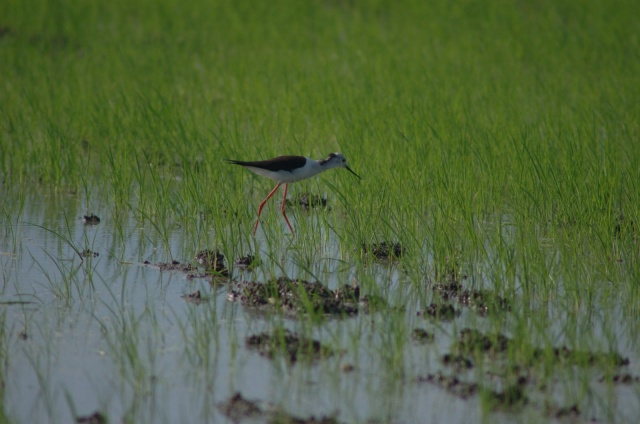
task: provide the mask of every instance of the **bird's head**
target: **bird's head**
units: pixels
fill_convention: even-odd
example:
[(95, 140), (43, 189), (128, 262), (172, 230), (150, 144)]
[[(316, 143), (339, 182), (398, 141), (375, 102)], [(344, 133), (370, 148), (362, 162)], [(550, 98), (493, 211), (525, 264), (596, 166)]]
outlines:
[(334, 168), (338, 167), (347, 169), (347, 170), (360, 179), (362, 178), (354, 172), (348, 165), (346, 158), (341, 153), (335, 152), (337, 153), (330, 153), (326, 159), (320, 161), (320, 165), (330, 168)]

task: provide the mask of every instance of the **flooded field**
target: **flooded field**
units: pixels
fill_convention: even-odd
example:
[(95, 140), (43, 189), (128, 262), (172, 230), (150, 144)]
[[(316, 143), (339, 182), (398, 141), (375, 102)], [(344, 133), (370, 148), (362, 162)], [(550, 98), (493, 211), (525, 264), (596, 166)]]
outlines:
[[(361, 0), (185, 1), (2, 0), (0, 12), (0, 423), (486, 423), (637, 423), (640, 416), (640, 51), (638, 0), (591, 1)], [(250, 171), (256, 162), (283, 173), (307, 164), (305, 179), (283, 187), (259, 210), (275, 183)], [(262, 163), (285, 155), (289, 160)]]
[[(537, 298), (521, 287), (505, 288), (490, 278), (491, 264), (468, 263), (461, 252), (445, 272), (438, 270), (427, 239), (419, 252), (411, 251), (395, 240), (381, 240), (356, 250), (344, 247), (334, 230), (317, 223), (323, 232), (313, 245), (303, 238), (291, 238), (276, 215), (269, 225), (281, 225), (281, 240), (269, 241), (261, 230), (254, 241), (220, 249), (205, 228), (196, 243), (179, 225), (164, 235), (131, 213), (115, 216), (108, 202), (98, 202), (92, 211), (99, 220), (89, 218), (80, 195), (28, 196), (21, 207), (6, 207), (0, 220), (1, 314), (3, 332), (0, 339), (4, 414), (15, 422), (344, 422), (399, 423), (428, 422), (538, 422), (542, 419), (563, 422), (633, 422), (640, 412), (640, 373), (637, 334), (640, 321), (636, 310), (621, 299), (592, 291), (584, 301), (563, 293), (560, 285), (555, 298)], [(314, 221), (333, 211), (304, 211), (290, 204), (292, 225), (301, 219)]]

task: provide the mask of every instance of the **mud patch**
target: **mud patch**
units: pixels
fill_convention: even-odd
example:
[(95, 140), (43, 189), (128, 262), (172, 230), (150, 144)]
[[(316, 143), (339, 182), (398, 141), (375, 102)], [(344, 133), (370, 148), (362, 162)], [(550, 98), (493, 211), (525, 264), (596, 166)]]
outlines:
[(233, 284), (227, 296), (229, 300), (239, 302), (246, 306), (264, 309), (277, 309), (294, 316), (300, 313), (318, 313), (332, 315), (353, 315), (358, 313), (361, 308), (367, 311), (371, 308), (379, 305), (372, 306), (368, 298), (364, 297), (360, 299), (360, 288), (345, 285), (334, 291), (327, 288), (319, 282), (310, 282), (303, 280), (291, 280), (285, 277), (275, 280), (271, 280), (265, 283), (241, 281)]
[[(629, 364), (629, 359), (623, 357), (616, 352), (608, 353), (573, 350), (563, 346), (560, 348), (554, 348), (551, 353), (560, 362), (574, 365), (591, 366), (603, 366), (612, 365), (620, 367), (621, 366), (625, 366)], [(543, 349), (536, 349), (534, 355), (537, 358), (549, 353)]]
[(481, 394), (483, 399), (490, 405), (491, 409), (495, 411), (500, 410), (513, 411), (521, 408), (528, 403), (528, 399), (525, 394), (524, 389), (518, 385), (512, 385), (499, 392), (487, 389), (482, 389)]
[(419, 343), (425, 343), (432, 342), (435, 338), (434, 334), (430, 333), (429, 334), (426, 330), (419, 328), (414, 328), (411, 334), (412, 341), (413, 340)]
[(449, 304), (442, 304), (432, 303), (423, 311), (418, 311), (416, 315), (423, 316), (427, 316), (433, 319), (438, 320), (448, 321), (452, 320), (457, 317), (461, 314), (460, 310), (456, 309), (453, 305)]
[(463, 289), (462, 285), (456, 281), (450, 281), (446, 283), (440, 283), (433, 286), (433, 291), (441, 296), (443, 300), (451, 300), (473, 309), (483, 316), (490, 312), (501, 311), (509, 311), (511, 308), (509, 302), (504, 298), (488, 290), (477, 290)]
[(216, 405), (219, 411), (226, 416), (233, 422), (239, 422), (247, 418), (254, 417), (262, 414), (263, 412), (257, 403), (244, 398), (238, 391), (229, 399)]
[(271, 406), (260, 408), (259, 402), (253, 401), (243, 398), (240, 393), (236, 393), (226, 401), (221, 402), (216, 405), (219, 411), (235, 423), (258, 417), (263, 417), (267, 419), (269, 423), (288, 424), (335, 424), (339, 423), (335, 417), (331, 416), (324, 416), (317, 418), (313, 416), (306, 418), (300, 418), (290, 414), (278, 408)]
[(97, 216), (93, 214), (89, 215), (84, 215), (83, 218), (83, 223), (86, 225), (96, 225), (100, 223), (100, 218)]
[(196, 262), (197, 262), (206, 268), (208, 272), (212, 271), (215, 275), (216, 274), (227, 277), (229, 276), (229, 272), (225, 264), (225, 259), (224, 255), (217, 250), (206, 249), (198, 252), (195, 257)]
[(577, 404), (565, 407), (561, 407), (553, 405), (547, 404), (545, 407), (545, 413), (547, 416), (559, 419), (566, 418), (576, 418), (580, 416), (581, 412)]
[(195, 291), (195, 292), (181, 296), (185, 301), (196, 304), (199, 304), (208, 300), (208, 299), (201, 296), (201, 294), (200, 290)]
[(153, 264), (148, 261), (143, 262), (146, 265), (153, 265), (159, 267), (161, 271), (177, 271), (188, 272), (193, 271), (198, 269), (189, 263), (182, 263), (176, 260), (169, 263), (164, 263), (160, 262), (155, 264)]
[(318, 341), (298, 335), (286, 329), (284, 330), (275, 331), (272, 333), (263, 333), (247, 337), (245, 341), (248, 349), (256, 350), (263, 356), (273, 360), (277, 356), (282, 355), (291, 363), (296, 363), (298, 359), (317, 360), (333, 355), (332, 349), (323, 345)]
[(636, 384), (640, 383), (640, 376), (634, 376), (628, 373), (622, 373), (620, 374), (616, 374), (610, 377), (601, 377), (599, 382), (610, 382), (616, 384)]
[(471, 360), (462, 355), (446, 354), (442, 358), (443, 364), (452, 367), (458, 371), (467, 370), (473, 368), (474, 364)]
[(81, 252), (81, 256), (84, 257), (98, 257), (99, 255), (99, 253), (91, 251), (90, 249), (85, 249), (85, 250)]
[(313, 195), (310, 193), (299, 193), (294, 196), (293, 199), (286, 199), (286, 206), (298, 206), (305, 210), (309, 210), (315, 208), (327, 208), (327, 198), (322, 198), (318, 195)]
[(383, 261), (387, 261), (399, 258), (404, 254), (404, 247), (400, 243), (396, 242), (394, 243), (384, 241), (380, 243), (374, 243), (369, 245), (365, 244), (362, 245), (362, 249), (365, 255), (372, 255), (375, 259)]
[(108, 423), (106, 418), (103, 414), (98, 411), (97, 411), (92, 414), (87, 416), (81, 416), (76, 418), (76, 423), (89, 424), (104, 424)]
[[(520, 364), (523, 367), (528, 367), (534, 362), (538, 362), (540, 358), (551, 355), (556, 360), (562, 363), (580, 366), (625, 366), (629, 364), (629, 359), (623, 357), (619, 354), (615, 352), (607, 353), (573, 350), (566, 347), (549, 349), (532, 349), (533, 354), (531, 359), (528, 363)], [(510, 338), (499, 333), (488, 334), (484, 334), (476, 330), (466, 328), (461, 330), (459, 338), (454, 344), (454, 349), (460, 353), (467, 354), (478, 352), (489, 354), (498, 354), (506, 352), (513, 343)]]
[(420, 383), (426, 382), (442, 388), (454, 395), (463, 399), (466, 399), (476, 394), (479, 388), (477, 384), (468, 382), (463, 382), (455, 376), (448, 376), (441, 373), (437, 373), (435, 374), (429, 374), (423, 377), (418, 377), (417, 382)]
[(336, 424), (341, 423), (333, 416), (322, 416), (317, 418), (313, 416), (306, 418), (300, 418), (296, 416), (290, 414), (283, 411), (276, 411), (273, 415), (269, 422), (273, 424)]
[(246, 255), (235, 260), (234, 262), (237, 267), (245, 270), (254, 268), (258, 263), (257, 259), (252, 255)]
[(508, 348), (511, 340), (507, 337), (499, 333), (486, 335), (476, 330), (466, 328), (461, 331), (458, 341), (454, 345), (455, 350), (464, 354), (471, 354), (475, 352), (491, 353), (492, 354), (501, 353), (505, 352)]

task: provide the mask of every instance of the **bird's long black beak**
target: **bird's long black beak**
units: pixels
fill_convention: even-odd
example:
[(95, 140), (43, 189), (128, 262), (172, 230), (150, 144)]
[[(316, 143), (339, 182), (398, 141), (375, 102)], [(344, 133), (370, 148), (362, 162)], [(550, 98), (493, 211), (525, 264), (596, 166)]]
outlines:
[(358, 175), (348, 166), (345, 167), (345, 168), (354, 175), (361, 180), (363, 179)]

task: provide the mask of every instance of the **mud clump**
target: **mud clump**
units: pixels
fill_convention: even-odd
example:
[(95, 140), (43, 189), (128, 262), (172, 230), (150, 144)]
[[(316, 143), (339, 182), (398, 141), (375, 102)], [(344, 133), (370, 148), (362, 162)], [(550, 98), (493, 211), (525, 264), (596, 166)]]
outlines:
[(411, 334), (411, 338), (415, 341), (421, 343), (425, 343), (432, 342), (435, 338), (434, 334), (430, 333), (429, 334), (426, 330), (419, 328), (414, 328)]
[(83, 223), (86, 225), (96, 225), (100, 223), (100, 218), (97, 216), (93, 214), (89, 215), (84, 215), (83, 218)]
[[(623, 357), (616, 352), (608, 353), (604, 353), (584, 351), (573, 350), (563, 346), (560, 348), (554, 348), (552, 351), (552, 355), (561, 362), (579, 365), (595, 366), (596, 365), (604, 365), (625, 366), (629, 364), (629, 359)], [(546, 354), (545, 349), (536, 349), (533, 355), (537, 358)]]
[(315, 208), (327, 208), (327, 198), (322, 198), (318, 195), (313, 195), (309, 193), (299, 193), (292, 200), (286, 199), (286, 206), (298, 206), (305, 210), (309, 210)]
[(257, 403), (246, 399), (238, 392), (226, 401), (218, 403), (217, 407), (220, 412), (229, 418), (232, 422), (239, 422), (247, 418), (261, 415), (263, 412)]
[(237, 259), (234, 261), (235, 265), (241, 269), (249, 269), (254, 268), (257, 262), (256, 259), (253, 255), (247, 255)]
[(186, 295), (181, 296), (185, 301), (196, 304), (199, 304), (203, 302), (209, 300), (201, 296), (201, 294), (200, 290), (198, 290), (194, 292)]
[(353, 315), (358, 313), (361, 308), (369, 309), (369, 302), (364, 296), (361, 300), (359, 287), (345, 285), (334, 291), (327, 288), (319, 282), (310, 282), (303, 280), (291, 280), (285, 277), (275, 280), (271, 280), (265, 283), (243, 281), (234, 283), (227, 296), (230, 301), (238, 301), (247, 306), (261, 308), (278, 309), (292, 316), (301, 313), (317, 313), (333, 315)]
[(487, 389), (482, 389), (482, 397), (491, 404), (493, 410), (514, 410), (523, 407), (528, 401), (523, 388), (518, 385), (512, 385), (505, 388), (503, 391), (499, 392)]
[(85, 250), (81, 252), (81, 256), (84, 257), (98, 257), (99, 255), (99, 253), (91, 251), (90, 249), (85, 249)]
[(328, 347), (322, 345), (319, 341), (312, 339), (300, 336), (285, 329), (276, 331), (271, 334), (267, 333), (263, 333), (247, 337), (245, 341), (247, 348), (257, 350), (261, 355), (273, 360), (278, 355), (283, 355), (290, 363), (294, 363), (301, 358), (313, 360), (321, 359), (332, 355), (333, 351)]
[(545, 412), (547, 416), (559, 419), (564, 418), (576, 418), (580, 416), (581, 412), (577, 404), (574, 404), (570, 406), (564, 407), (555, 406), (547, 404), (545, 407)]
[(474, 395), (478, 392), (478, 384), (461, 381), (457, 376), (448, 376), (441, 373), (436, 374), (429, 374), (424, 377), (418, 377), (417, 382), (419, 383), (426, 382), (440, 387), (452, 394), (463, 399), (466, 399)]
[(432, 318), (432, 319), (448, 321), (452, 320), (457, 317), (461, 314), (460, 310), (455, 309), (453, 305), (449, 304), (440, 304), (432, 303), (423, 311), (418, 311), (416, 315), (428, 316)]
[(623, 373), (621, 374), (617, 374), (607, 378), (605, 377), (600, 378), (600, 382), (611, 382), (615, 384), (635, 384), (640, 383), (640, 376), (634, 376), (628, 373)]
[(198, 252), (195, 257), (196, 262), (197, 262), (203, 266), (208, 270), (213, 270), (216, 274), (227, 277), (229, 276), (229, 272), (225, 264), (225, 259), (224, 255), (217, 250), (206, 249)]
[[(177, 271), (188, 272), (196, 270), (196, 269), (192, 264), (188, 263), (182, 263), (176, 260), (169, 263), (164, 263), (160, 262), (155, 264), (155, 266), (159, 267), (161, 271)], [(144, 264), (151, 265), (150, 261), (145, 261)]]
[(444, 300), (451, 300), (456, 301), (463, 305), (474, 309), (483, 316), (492, 311), (508, 311), (511, 309), (508, 301), (504, 298), (488, 290), (477, 290), (463, 289), (462, 285), (456, 281), (450, 281), (446, 283), (440, 283), (433, 286), (433, 291), (440, 295)]
[(97, 411), (92, 414), (87, 416), (81, 416), (76, 418), (76, 423), (83, 424), (104, 424), (108, 423), (106, 418), (103, 414), (98, 411)]
[(300, 418), (292, 415), (278, 408), (269, 407), (267, 408), (260, 408), (259, 402), (251, 401), (243, 397), (240, 393), (236, 393), (232, 397), (225, 401), (217, 404), (218, 410), (233, 422), (240, 422), (249, 419), (260, 417), (268, 418), (266, 422), (282, 424), (335, 424), (340, 423), (333, 417), (323, 416), (319, 418), (312, 416), (308, 418)]
[(474, 365), (472, 361), (462, 355), (446, 354), (442, 356), (442, 361), (445, 365), (454, 367), (457, 371), (464, 370), (472, 369)]
[(314, 416), (307, 418), (300, 418), (296, 416), (290, 414), (283, 411), (276, 411), (273, 415), (269, 421), (269, 423), (274, 424), (338, 424), (340, 423), (335, 417), (331, 416), (322, 416), (318, 418)]
[(488, 335), (483, 334), (479, 331), (466, 328), (466, 329), (461, 330), (459, 339), (455, 344), (455, 346), (459, 352), (470, 354), (471, 353), (479, 351), (493, 354), (506, 352), (509, 346), (511, 340), (507, 337), (499, 333)]
[(403, 255), (404, 249), (402, 245), (398, 242), (394, 243), (388, 243), (385, 241), (380, 243), (374, 243), (370, 245), (363, 244), (362, 248), (365, 255), (369, 254), (378, 260), (386, 261), (394, 259), (399, 258)]
[[(625, 366), (629, 364), (629, 359), (623, 357), (619, 354), (615, 352), (611, 353), (602, 353), (585, 351), (573, 350), (566, 347), (546, 349), (536, 348), (532, 350), (532, 357), (524, 366), (530, 366), (532, 362), (537, 361), (546, 355), (550, 355), (560, 362), (573, 365), (586, 366), (599, 366), (604, 365)], [(461, 331), (458, 341), (454, 345), (458, 352), (469, 354), (475, 352), (482, 352), (492, 354), (504, 353), (513, 343), (510, 338), (499, 333), (485, 335), (479, 331), (466, 328)]]

